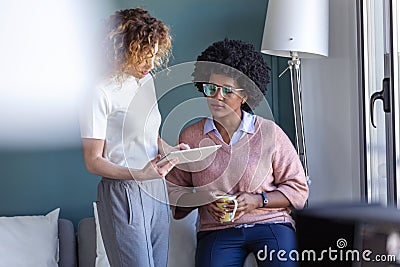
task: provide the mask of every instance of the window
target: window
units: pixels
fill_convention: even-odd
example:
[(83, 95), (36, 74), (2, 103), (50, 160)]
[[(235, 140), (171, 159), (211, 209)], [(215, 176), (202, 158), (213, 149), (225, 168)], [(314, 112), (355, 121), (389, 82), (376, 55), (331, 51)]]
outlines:
[[(397, 206), (400, 201), (400, 160), (399, 145), (400, 141), (399, 126), (399, 50), (400, 20), (400, 7), (395, 0), (359, 0), (360, 60), (360, 92), (363, 114), (363, 121), (362, 138), (364, 142), (363, 152), (365, 181), (364, 186), (364, 197), (370, 203), (378, 203)], [(372, 117), (376, 127), (372, 126)]]

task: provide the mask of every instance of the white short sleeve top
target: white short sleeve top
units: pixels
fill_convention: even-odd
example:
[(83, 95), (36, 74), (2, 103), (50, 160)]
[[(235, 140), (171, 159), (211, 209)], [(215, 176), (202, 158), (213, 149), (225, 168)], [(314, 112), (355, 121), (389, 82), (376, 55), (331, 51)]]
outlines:
[(93, 90), (89, 94), (86, 101), (84, 101), (80, 114), (80, 120), (81, 138), (105, 139), (105, 145), (103, 153), (104, 157), (112, 162), (121, 166), (137, 169), (143, 168), (149, 160), (153, 159), (158, 154), (158, 133), (161, 122), (161, 116), (158, 108), (154, 84), (152, 77), (149, 73), (147, 76), (139, 80), (136, 79), (132, 76), (128, 76), (122, 83), (114, 78), (107, 79), (102, 82)]

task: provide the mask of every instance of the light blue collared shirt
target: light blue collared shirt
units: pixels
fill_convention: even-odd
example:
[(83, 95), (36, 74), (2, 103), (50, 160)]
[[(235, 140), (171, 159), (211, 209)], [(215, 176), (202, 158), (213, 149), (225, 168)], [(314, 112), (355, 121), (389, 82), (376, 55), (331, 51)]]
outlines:
[[(241, 139), (247, 134), (254, 134), (255, 128), (256, 115), (251, 114), (242, 110), (242, 119), (240, 125), (236, 131), (234, 133), (230, 141), (229, 146), (231, 146), (238, 142)], [(217, 136), (220, 140), (224, 140), (223, 139), (221, 135), (215, 126), (214, 122), (212, 117), (208, 117), (205, 122), (204, 127), (204, 135), (212, 131), (214, 131)]]

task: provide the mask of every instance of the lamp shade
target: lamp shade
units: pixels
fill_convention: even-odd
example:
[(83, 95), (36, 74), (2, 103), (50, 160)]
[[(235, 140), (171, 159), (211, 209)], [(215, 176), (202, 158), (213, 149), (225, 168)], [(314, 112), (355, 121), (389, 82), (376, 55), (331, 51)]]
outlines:
[(329, 30), (329, 0), (269, 0), (266, 18), (261, 49), (262, 53), (278, 56), (291, 57), (290, 52), (297, 52), (300, 58), (305, 58), (324, 57), (328, 56)]

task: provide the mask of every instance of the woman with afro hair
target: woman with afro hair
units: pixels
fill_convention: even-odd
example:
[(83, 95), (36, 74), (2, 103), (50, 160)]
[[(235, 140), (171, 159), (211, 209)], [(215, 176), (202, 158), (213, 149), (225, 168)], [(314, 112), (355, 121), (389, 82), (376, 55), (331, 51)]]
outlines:
[[(258, 266), (296, 266), (297, 263), (288, 257), (290, 251), (296, 249), (294, 222), (290, 214), (292, 209), (302, 209), (308, 197), (308, 188), (303, 168), (294, 147), (285, 133), (272, 121), (253, 114), (253, 109), (263, 101), (270, 78), (270, 69), (264, 61), (261, 53), (255, 50), (253, 45), (236, 40), (226, 39), (212, 44), (198, 56), (193, 74), (195, 85), (199, 91), (203, 93), (212, 116), (203, 119), (189, 126), (180, 134), (179, 141), (189, 144), (193, 148), (208, 145), (222, 145), (213, 155), (198, 163), (180, 164), (167, 175), (170, 201), (176, 219), (181, 219), (195, 209), (199, 209), (199, 226), (197, 235), (196, 266), (203, 267), (243, 266), (246, 256), (252, 252), (256, 255)], [(217, 197), (219, 195), (232, 195), (236, 197), (237, 205), (232, 201), (225, 202)], [(234, 212), (236, 210), (233, 220), (222, 220), (226, 214)], [(281, 250), (285, 251), (285, 256), (278, 258), (276, 253)]]

